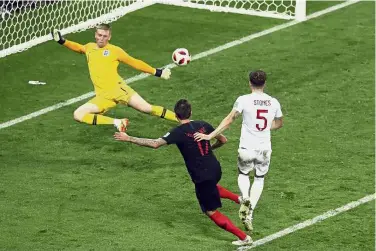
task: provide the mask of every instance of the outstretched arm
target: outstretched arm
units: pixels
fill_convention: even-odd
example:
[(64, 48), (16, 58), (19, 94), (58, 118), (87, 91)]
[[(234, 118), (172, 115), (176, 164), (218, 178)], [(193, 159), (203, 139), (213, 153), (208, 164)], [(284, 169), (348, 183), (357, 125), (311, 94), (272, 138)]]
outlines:
[(55, 41), (64, 46), (76, 52), (81, 53), (85, 53), (85, 47), (82, 45), (78, 43), (71, 41), (65, 39), (62, 35), (59, 30), (54, 29), (51, 33), (52, 36)]
[(118, 57), (119, 61), (124, 63), (132, 67), (137, 70), (154, 75), (155, 75), (156, 71), (156, 69), (152, 67), (148, 64), (138, 59), (134, 58), (126, 53), (122, 50), (121, 50)]
[(118, 60), (132, 67), (137, 70), (154, 75), (155, 76), (160, 77), (164, 79), (169, 79), (172, 72), (168, 69), (156, 69), (151, 66), (143, 61), (138, 59), (134, 58), (125, 52), (124, 50), (120, 49), (119, 51)]
[(115, 140), (119, 141), (123, 141), (130, 142), (137, 145), (142, 146), (148, 147), (156, 149), (160, 147), (161, 146), (165, 145), (168, 143), (163, 139), (162, 138), (154, 139), (140, 138), (129, 136), (128, 134), (124, 133), (116, 132), (114, 135)]
[(69, 49), (76, 52), (84, 54), (85, 52), (85, 46), (83, 46), (83, 45), (72, 41), (66, 40), (65, 39), (65, 43), (63, 45)]
[(218, 127), (210, 134), (209, 134), (212, 139), (227, 129), (235, 120), (240, 114), (237, 110), (233, 109), (222, 121)]
[(83, 54), (85, 53), (85, 47), (82, 45), (78, 43), (72, 41), (66, 40), (64, 44), (63, 45), (73, 51)]
[(208, 135), (197, 133), (194, 136), (195, 140), (199, 141), (204, 140), (210, 140), (217, 136), (227, 129), (240, 114), (241, 113), (234, 109), (222, 120), (222, 121), (218, 127), (211, 133)]

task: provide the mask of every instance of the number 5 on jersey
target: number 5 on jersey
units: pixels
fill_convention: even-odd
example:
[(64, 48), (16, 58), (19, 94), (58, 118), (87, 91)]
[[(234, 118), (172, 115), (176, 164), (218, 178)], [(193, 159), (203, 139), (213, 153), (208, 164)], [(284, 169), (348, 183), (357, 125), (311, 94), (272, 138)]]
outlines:
[(260, 124), (256, 124), (256, 128), (260, 131), (263, 131), (267, 126), (267, 120), (265, 116), (262, 115), (264, 115), (269, 112), (268, 111), (268, 110), (261, 109), (257, 109), (257, 113), (256, 118), (260, 120), (262, 120), (262, 127)]

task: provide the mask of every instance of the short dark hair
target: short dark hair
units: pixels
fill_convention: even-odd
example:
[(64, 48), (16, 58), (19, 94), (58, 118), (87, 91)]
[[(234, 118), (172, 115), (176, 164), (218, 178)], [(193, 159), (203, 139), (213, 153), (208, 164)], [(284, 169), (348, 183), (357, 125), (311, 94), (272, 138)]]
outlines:
[(265, 84), (266, 80), (266, 74), (265, 72), (261, 70), (257, 70), (257, 71), (250, 72), (249, 77), (249, 79), (252, 85), (259, 87), (263, 86)]
[(111, 26), (109, 24), (101, 23), (103, 24), (98, 24), (96, 27), (96, 29), (108, 30), (111, 31)]
[(175, 105), (174, 109), (175, 115), (176, 113), (177, 118), (181, 120), (190, 118), (191, 114), (191, 104), (187, 101), (189, 100), (184, 99), (180, 99)]

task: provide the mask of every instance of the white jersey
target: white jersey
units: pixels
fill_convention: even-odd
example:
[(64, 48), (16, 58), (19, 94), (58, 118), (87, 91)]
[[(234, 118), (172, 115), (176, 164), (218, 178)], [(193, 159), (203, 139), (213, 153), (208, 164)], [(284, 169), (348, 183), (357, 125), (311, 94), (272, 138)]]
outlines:
[(233, 108), (242, 114), (243, 118), (240, 141), (239, 148), (244, 148), (250, 150), (271, 150), (271, 142), (270, 129), (272, 125), (272, 121), (276, 118), (279, 118), (283, 116), (280, 104), (277, 99), (274, 98), (265, 93), (251, 93), (251, 94), (240, 96), (236, 101)]

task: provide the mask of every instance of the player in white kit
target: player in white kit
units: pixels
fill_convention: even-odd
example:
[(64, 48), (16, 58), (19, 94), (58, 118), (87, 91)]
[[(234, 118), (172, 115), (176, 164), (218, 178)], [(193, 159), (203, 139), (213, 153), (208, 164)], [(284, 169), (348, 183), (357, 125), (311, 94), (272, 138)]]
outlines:
[[(283, 117), (280, 104), (278, 100), (264, 93), (264, 89), (266, 80), (266, 73), (260, 70), (249, 73), (251, 93), (237, 98), (232, 110), (214, 131), (208, 135), (196, 133), (194, 138), (198, 141), (205, 140), (211, 140), (228, 128), (233, 121), (242, 113), (243, 118), (238, 153), (238, 167), (239, 171), (238, 184), (242, 197), (242, 202), (239, 211), (239, 216), (248, 231), (254, 230), (252, 225), (253, 213), (264, 187), (264, 178), (268, 171), (272, 152), (270, 130), (276, 130), (283, 126)], [(254, 170), (254, 181), (250, 190), (249, 173)]]

